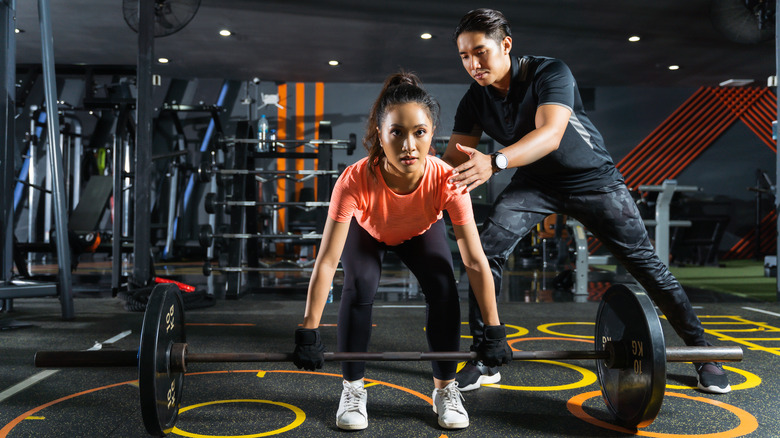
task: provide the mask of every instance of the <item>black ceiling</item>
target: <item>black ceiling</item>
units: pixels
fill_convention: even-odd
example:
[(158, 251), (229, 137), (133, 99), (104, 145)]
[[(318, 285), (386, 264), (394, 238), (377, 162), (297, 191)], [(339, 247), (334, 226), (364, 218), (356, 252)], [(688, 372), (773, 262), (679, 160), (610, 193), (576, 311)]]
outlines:
[[(713, 86), (729, 79), (753, 79), (757, 85), (766, 85), (767, 77), (775, 74), (775, 47), (773, 38), (752, 45), (730, 41), (711, 21), (711, 0), (527, 0), (478, 2), (458, 0), (395, 0), (391, 2), (364, 0), (203, 0), (193, 19), (179, 33), (155, 39), (155, 55), (170, 58), (170, 64), (155, 66), (155, 72), (168, 77), (224, 78), (246, 80), (257, 77), (265, 81), (381, 82), (386, 75), (401, 68), (417, 72), (426, 83), (466, 83), (469, 79), (461, 65), (450, 36), (461, 15), (477, 6), (501, 9), (513, 24), (514, 54), (535, 54), (561, 58), (571, 66), (581, 86)], [(124, 20), (122, 0), (50, 0), (56, 64), (136, 64), (137, 36)], [(17, 26), (25, 32), (17, 35), (17, 62), (21, 64), (41, 63), (37, 2), (30, 0), (16, 1)], [(216, 33), (225, 27), (235, 34), (225, 39)], [(626, 38), (635, 34), (643, 38), (637, 43), (629, 43)], [(429, 31), (435, 38), (423, 41), (418, 36)], [(329, 67), (328, 60), (339, 59), (341, 66)], [(676, 72), (667, 69), (672, 63), (681, 66)], [(745, 26), (735, 15), (734, 26)]]

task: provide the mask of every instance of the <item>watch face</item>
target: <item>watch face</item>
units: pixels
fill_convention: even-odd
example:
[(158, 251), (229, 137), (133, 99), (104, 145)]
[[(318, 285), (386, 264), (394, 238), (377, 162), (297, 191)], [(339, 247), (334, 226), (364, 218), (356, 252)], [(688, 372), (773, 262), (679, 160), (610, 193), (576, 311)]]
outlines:
[(506, 169), (508, 164), (508, 160), (507, 160), (506, 156), (501, 153), (496, 153), (495, 156), (495, 163), (497, 168), (502, 169)]

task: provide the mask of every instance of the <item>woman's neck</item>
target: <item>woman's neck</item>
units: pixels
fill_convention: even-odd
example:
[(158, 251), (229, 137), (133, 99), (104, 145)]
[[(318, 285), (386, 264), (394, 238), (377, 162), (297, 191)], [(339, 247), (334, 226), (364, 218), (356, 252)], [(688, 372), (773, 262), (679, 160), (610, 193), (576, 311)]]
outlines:
[(425, 171), (427, 164), (427, 160), (419, 173), (401, 173), (390, 164), (387, 159), (383, 158), (379, 167), (381, 173), (386, 185), (394, 192), (398, 194), (407, 194), (412, 192), (419, 186)]

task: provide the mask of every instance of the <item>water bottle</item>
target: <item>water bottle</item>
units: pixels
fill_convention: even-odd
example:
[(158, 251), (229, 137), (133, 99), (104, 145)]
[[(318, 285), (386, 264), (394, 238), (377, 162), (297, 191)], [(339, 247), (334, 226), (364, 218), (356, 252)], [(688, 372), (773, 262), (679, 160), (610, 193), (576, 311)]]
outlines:
[(275, 140), (277, 139), (276, 129), (270, 129), (269, 131), (268, 140), (269, 138), (270, 142), (268, 145), (268, 152), (275, 153), (276, 151), (276, 144)]
[(266, 152), (268, 149), (268, 145), (265, 141), (267, 140), (268, 129), (269, 129), (268, 121), (264, 113), (260, 118), (258, 122), (258, 139), (259, 141), (257, 150), (260, 152)]
[(333, 303), (333, 282), (330, 286), (329, 294), (327, 298), (326, 303)]

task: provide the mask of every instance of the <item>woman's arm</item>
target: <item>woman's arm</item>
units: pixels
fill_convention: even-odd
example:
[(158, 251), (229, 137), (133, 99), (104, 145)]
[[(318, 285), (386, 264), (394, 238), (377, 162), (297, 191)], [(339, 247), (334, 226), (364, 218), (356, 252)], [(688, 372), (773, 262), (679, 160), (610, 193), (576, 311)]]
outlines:
[(475, 222), (473, 220), (464, 225), (452, 225), (461, 256), (471, 285), (478, 303), (485, 325), (492, 326), (500, 325), (500, 320), (498, 315), (494, 281), (487, 259), (483, 250)]
[(303, 328), (314, 329), (319, 327), (321, 317), (346, 240), (350, 222), (337, 222), (328, 217), (325, 224), (319, 250), (315, 262), (309, 285), (303, 324)]

